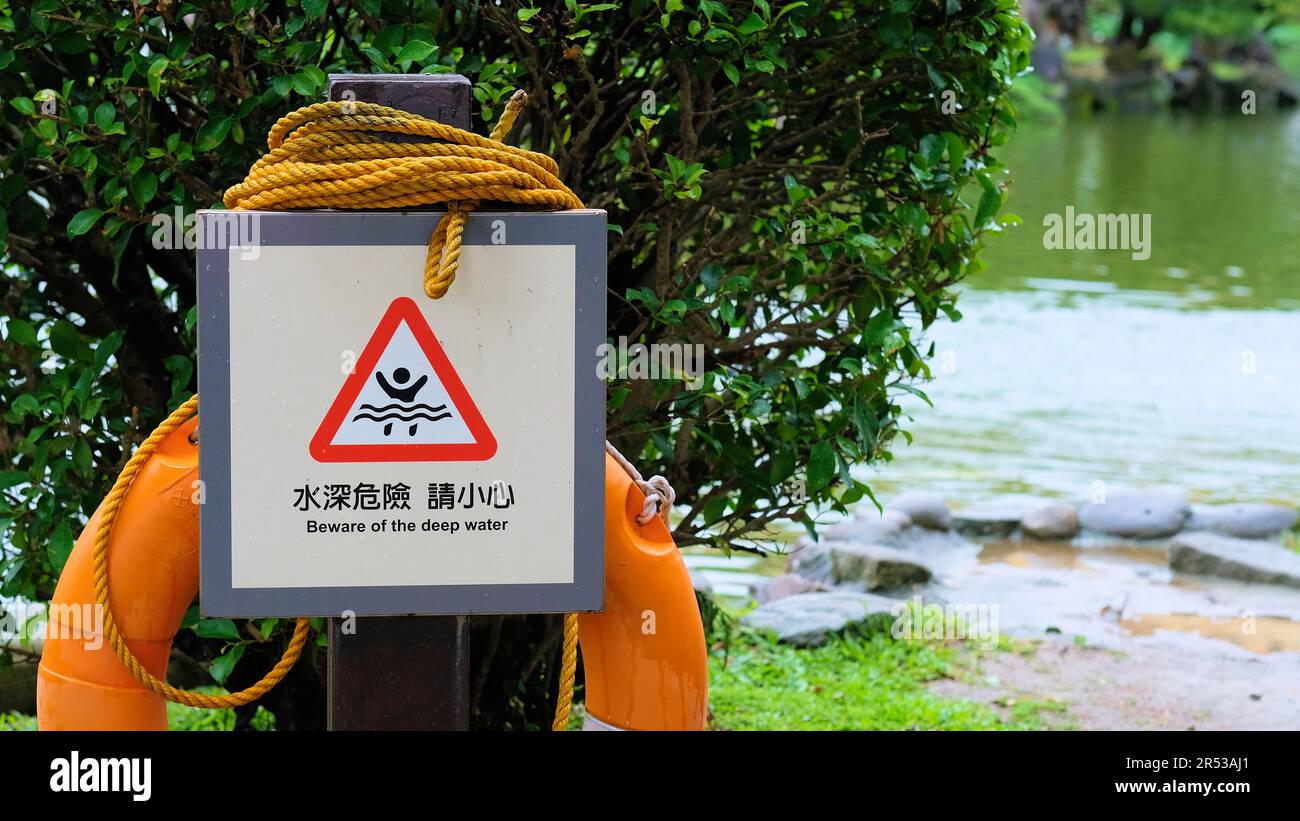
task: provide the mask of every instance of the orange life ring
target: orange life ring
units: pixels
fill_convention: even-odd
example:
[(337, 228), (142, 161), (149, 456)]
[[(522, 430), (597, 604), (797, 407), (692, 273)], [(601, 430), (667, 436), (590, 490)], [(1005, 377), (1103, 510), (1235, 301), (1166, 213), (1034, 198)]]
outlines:
[(602, 613), (579, 615), (579, 635), (585, 679), (586, 729), (667, 730), (704, 730), (707, 714), (707, 651), (700, 613), (687, 568), (663, 520), (657, 515), (642, 527), (635, 522), (647, 498), (625, 470), (607, 452), (605, 483), (605, 609)]
[[(589, 726), (616, 729), (703, 729), (707, 707), (707, 672), (703, 629), (686, 567), (659, 517), (641, 527), (634, 522), (646, 498), (625, 471), (606, 454), (606, 611), (580, 617), (580, 641), (584, 659)], [(199, 421), (194, 417), (165, 438), (137, 474), (114, 523), (109, 552), (110, 602), (119, 627), (131, 650), (153, 675), (164, 679), (172, 641), (199, 587), (199, 546), (197, 492), (198, 447), (189, 440)], [(102, 504), (81, 534), (56, 586), (38, 675), (37, 696), (38, 727), (43, 730), (166, 730), (166, 701), (138, 684), (99, 634), (92, 566), (93, 543), (103, 511)]]
[[(110, 602), (120, 630), (132, 652), (155, 677), (164, 678), (173, 638), (199, 587), (198, 508), (194, 501), (197, 486), (198, 448), (188, 440), (198, 423), (194, 417), (164, 438), (141, 468), (122, 503), (111, 536), (109, 557)], [(103, 511), (102, 503), (79, 537), (59, 579), (50, 608), (48, 628), (38, 672), (37, 697), (38, 728), (45, 730), (166, 730), (165, 701), (139, 684), (116, 656), (100, 632), (102, 617), (97, 616), (92, 554), (96, 534)]]

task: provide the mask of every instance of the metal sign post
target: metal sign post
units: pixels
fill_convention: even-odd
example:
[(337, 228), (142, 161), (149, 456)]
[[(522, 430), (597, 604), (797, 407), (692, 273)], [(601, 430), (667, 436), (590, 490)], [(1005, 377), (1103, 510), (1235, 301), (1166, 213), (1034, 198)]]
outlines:
[[(237, 218), (255, 220), (252, 247), (199, 248), (200, 388), (204, 401), (200, 474), (209, 491), (202, 512), (202, 609), (205, 616), (246, 617), (305, 615), (329, 617), (329, 726), (333, 729), (466, 729), (469, 725), (469, 614), (594, 611), (603, 607), (604, 390), (592, 358), (604, 338), (605, 220), (603, 211), (473, 212), (464, 229), (460, 277), (442, 300), (425, 297), (420, 276), (426, 243), (442, 209), (404, 211), (237, 212)], [(330, 99), (385, 104), (469, 129), (470, 83), (457, 75), (335, 75), (330, 81)], [(207, 212), (199, 218), (203, 232), (233, 219), (228, 212)]]

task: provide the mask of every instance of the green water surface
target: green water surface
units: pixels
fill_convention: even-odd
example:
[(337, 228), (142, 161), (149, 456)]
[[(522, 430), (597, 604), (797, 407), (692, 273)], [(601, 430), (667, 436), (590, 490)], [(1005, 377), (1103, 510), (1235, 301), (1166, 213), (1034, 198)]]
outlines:
[[(936, 490), (960, 504), (1014, 494), (1086, 496), (1098, 481), (1110, 485), (1175, 485), (1206, 501), (1300, 501), (1300, 115), (1199, 117), (1109, 115), (1053, 127), (1026, 125), (1002, 150), (1013, 176), (1008, 208), (1025, 222), (988, 242), (986, 271), (967, 281), (959, 305), (966, 318), (933, 327), (935, 379), (925, 387), (936, 407), (909, 402), (915, 444), (898, 443), (894, 463), (861, 473), (882, 494), (915, 487)], [(1065, 213), (1067, 205), (1078, 212), (1151, 214), (1151, 258), (1137, 261), (1130, 250), (1051, 250), (1044, 248), (1044, 215)]]

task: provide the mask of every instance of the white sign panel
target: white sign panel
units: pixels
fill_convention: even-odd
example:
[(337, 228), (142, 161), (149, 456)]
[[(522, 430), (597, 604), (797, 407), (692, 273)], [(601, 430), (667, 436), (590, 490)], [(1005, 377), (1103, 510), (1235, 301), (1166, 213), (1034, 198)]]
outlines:
[(432, 301), (421, 290), (425, 245), (438, 213), (258, 213), (257, 247), (200, 250), (200, 449), (203, 613), (213, 616), (550, 612), (600, 609), (603, 584), (603, 388), (593, 363), (604, 337), (605, 224), (603, 211), (516, 214), (475, 213), (468, 224), (457, 278), (445, 298)]

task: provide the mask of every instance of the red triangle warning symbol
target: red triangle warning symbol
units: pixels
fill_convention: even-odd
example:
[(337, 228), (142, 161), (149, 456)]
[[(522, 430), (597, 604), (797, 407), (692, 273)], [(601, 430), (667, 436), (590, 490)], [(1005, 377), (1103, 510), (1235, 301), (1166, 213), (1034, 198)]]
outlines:
[(465, 461), (482, 461), (494, 457), (498, 444), (415, 301), (402, 296), (391, 303), (310, 442), (309, 452), (319, 462)]

